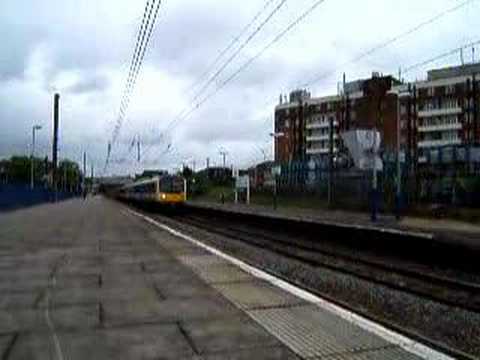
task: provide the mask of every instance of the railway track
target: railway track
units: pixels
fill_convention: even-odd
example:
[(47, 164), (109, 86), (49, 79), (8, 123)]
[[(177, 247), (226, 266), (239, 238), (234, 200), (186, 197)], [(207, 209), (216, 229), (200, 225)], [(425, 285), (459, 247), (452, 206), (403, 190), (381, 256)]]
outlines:
[(425, 299), (466, 310), (480, 313), (480, 284), (441, 275), (425, 267), (415, 267), (409, 264), (402, 263), (401, 259), (392, 259), (382, 260), (359, 254), (354, 255), (330, 249), (323, 249), (314, 241), (300, 237), (296, 238), (239, 223), (227, 221), (223, 218), (207, 217), (191, 215), (183, 215), (179, 222), (201, 229), (205, 231), (244, 243), (254, 247), (265, 249), (276, 254), (308, 265), (317, 268), (327, 269), (395, 290), (413, 294)]

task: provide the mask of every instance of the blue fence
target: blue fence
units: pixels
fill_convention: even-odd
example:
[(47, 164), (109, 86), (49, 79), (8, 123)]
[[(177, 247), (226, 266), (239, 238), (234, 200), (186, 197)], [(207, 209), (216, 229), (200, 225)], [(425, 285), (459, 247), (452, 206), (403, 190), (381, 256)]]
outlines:
[[(20, 208), (27, 207), (44, 203), (53, 202), (55, 199), (55, 195), (51, 190), (39, 187), (32, 190), (27, 184), (0, 184), (0, 212), (12, 210)], [(57, 200), (60, 201), (72, 198), (78, 194), (59, 192), (57, 195)]]

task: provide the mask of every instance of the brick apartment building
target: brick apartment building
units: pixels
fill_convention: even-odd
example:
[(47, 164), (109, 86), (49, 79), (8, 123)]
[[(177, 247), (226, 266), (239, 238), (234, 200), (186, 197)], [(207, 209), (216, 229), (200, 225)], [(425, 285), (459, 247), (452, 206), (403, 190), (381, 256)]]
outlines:
[(339, 95), (312, 98), (306, 90), (297, 90), (291, 93), (289, 101), (284, 101), (275, 108), (275, 132), (283, 132), (286, 136), (275, 139), (275, 160), (282, 163), (298, 160), (313, 160), (323, 162), (328, 160), (329, 152), (330, 124), (333, 124), (334, 155), (342, 150), (340, 132), (348, 130), (378, 128), (382, 137), (382, 149), (386, 152), (394, 152), (397, 144), (397, 109), (400, 109), (400, 147), (406, 158), (414, 163), (422, 164), (426, 162), (429, 154), (439, 148), (480, 145), (479, 102), (480, 76), (476, 75), (480, 72), (480, 63), (459, 66), (428, 71), (427, 80), (407, 84), (401, 83), (391, 76), (383, 76), (374, 72), (371, 78), (346, 83)]
[(282, 96), (279, 104), (275, 109), (274, 133), (279, 134), (283, 136), (276, 136), (274, 140), (275, 142), (275, 160), (282, 163), (287, 163), (296, 160), (305, 159), (305, 107), (306, 102), (310, 98), (310, 94), (304, 90), (298, 90), (290, 93), (289, 99), (284, 101)]
[[(470, 64), (461, 66), (428, 71), (427, 80), (414, 83), (412, 95), (415, 109), (409, 112), (414, 130), (414, 137), (411, 145), (418, 151), (418, 162), (424, 163), (428, 154), (433, 149), (449, 146), (470, 145), (480, 145), (479, 112), (478, 104), (480, 100), (479, 93), (479, 78), (475, 75), (480, 72), (480, 64)], [(402, 103), (401, 112), (406, 113), (405, 108)]]

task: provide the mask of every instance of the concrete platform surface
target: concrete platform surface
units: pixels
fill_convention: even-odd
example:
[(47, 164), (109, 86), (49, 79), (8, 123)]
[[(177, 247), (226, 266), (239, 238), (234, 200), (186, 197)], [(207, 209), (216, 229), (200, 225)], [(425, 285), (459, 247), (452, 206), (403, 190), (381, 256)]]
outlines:
[(125, 210), (124, 206), (96, 196), (86, 201), (74, 200), (30, 208), (0, 215), (0, 359), (249, 359), (418, 359), (424, 357), (404, 344), (393, 343), (380, 336), (251, 274), (208, 250), (155, 225)]

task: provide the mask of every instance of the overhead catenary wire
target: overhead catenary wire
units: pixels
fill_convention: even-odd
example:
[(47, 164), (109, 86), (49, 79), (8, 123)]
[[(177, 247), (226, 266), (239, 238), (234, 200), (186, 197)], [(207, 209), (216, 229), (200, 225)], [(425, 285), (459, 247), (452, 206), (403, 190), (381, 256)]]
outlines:
[(225, 80), (211, 93), (205, 97), (190, 109), (183, 117), (177, 118), (168, 125), (165, 132), (169, 132), (181, 122), (186, 119), (197, 110), (206, 102), (214, 96), (228, 84), (236, 78), (240, 73), (244, 71), (255, 61), (280, 40), (295, 27), (301, 22), (319, 6), (327, 0), (316, 0), (309, 8), (297, 17), (294, 21), (290, 23), (265, 46), (258, 52), (243, 64), (232, 74)]
[[(123, 103), (124, 99), (127, 95), (129, 87), (130, 89), (132, 76), (136, 69), (137, 60), (141, 44), (141, 40), (145, 37), (141, 35), (144, 34), (144, 28), (146, 29), (147, 24), (146, 19), (147, 21), (147, 15), (149, 7), (149, 0), (146, 3), (141, 25), (138, 32), (137, 37), (134, 53), (133, 52), (128, 75), (126, 82), (126, 86), (122, 97), (121, 108)], [(152, 7), (154, 4), (152, 0)]]
[(320, 5), (327, 0), (317, 0), (304, 12), (292, 22), (283, 30), (278, 34), (265, 46), (253, 56), (251, 57), (244, 63), (233, 73), (218, 85), (216, 89), (193, 106), (187, 114), (180, 118), (174, 121), (167, 127), (166, 131), (170, 131), (181, 122), (183, 121), (196, 111), (205, 103), (213, 97), (229, 83), (235, 79), (238, 75), (244, 71), (255, 61), (260, 57), (269, 49), (279, 41), (289, 32), (302, 21)]
[(267, 0), (263, 6), (245, 26), (241, 30), (238, 35), (234, 36), (230, 43), (226, 47), (222, 49), (214, 60), (208, 65), (206, 69), (198, 78), (188, 91), (192, 91), (196, 89), (205, 78), (215, 67), (222, 58), (233, 48), (235, 44), (239, 42), (242, 37), (260, 17), (265, 11), (275, 0)]
[[(261, 31), (265, 27), (287, 2), (287, 0), (281, 0), (262, 22), (258, 25), (255, 29), (244, 41), (233, 53), (230, 57), (226, 59), (220, 67), (204, 84), (198, 91), (196, 91), (191, 102), (195, 102), (225, 70), (238, 56), (243, 50)], [(182, 110), (176, 118), (181, 118), (183, 114), (187, 111), (189, 107), (187, 107), (183, 110)]]
[[(467, 0), (457, 5), (447, 9), (426, 20), (421, 22), (408, 30), (397, 35), (361, 53), (351, 60), (343, 64), (342, 66), (357, 62), (365, 58), (403, 38), (414, 33), (424, 27), (432, 24), (447, 15), (459, 10), (469, 4), (477, 0)], [(472, 42), (460, 48), (456, 48), (448, 52), (409, 67), (402, 69), (402, 73), (406, 73), (416, 68), (427, 64), (458, 52), (461, 48), (465, 49), (474, 46), (480, 42)], [(337, 70), (333, 70), (319, 77), (317, 77), (301, 85), (301, 87), (307, 87), (336, 73)], [(268, 101), (268, 104), (276, 100), (273, 99)]]
[[(233, 39), (219, 54), (215, 59), (208, 67), (205, 72), (201, 74), (197, 81), (188, 92), (195, 90), (202, 82), (205, 77), (211, 72), (220, 61), (240, 40), (245, 34), (255, 23), (260, 17), (269, 7), (273, 3), (278, 0), (268, 0), (263, 6), (245, 26), (241, 30)], [(259, 26), (254, 30), (240, 47), (236, 49), (236, 50), (232, 56), (224, 62), (214, 75), (209, 78), (200, 91), (196, 92), (192, 101), (196, 100), (206, 88), (208, 88), (211, 84), (240, 53), (266, 25), (281, 8), (286, 2), (286, 0), (281, 0), (273, 10)], [(188, 106), (180, 112), (175, 118), (180, 117), (188, 110)], [(144, 151), (147, 152), (141, 156), (143, 157), (151, 151), (151, 146)]]
[(361, 53), (344, 63), (337, 68), (322, 74), (300, 85), (301, 88), (306, 88), (335, 74), (338, 70), (338, 69), (357, 62), (386, 47), (410, 35), (448, 15), (456, 11), (477, 0), (467, 0), (443, 11), (405, 31), (388, 39)]
[(134, 74), (137, 70), (139, 56), (142, 48), (144, 45), (145, 35), (150, 22), (150, 18), (152, 13), (155, 2), (155, 0), (152, 1), (150, 6), (150, 0), (147, 0), (145, 7), (141, 25), (138, 32), (135, 48), (132, 57), (128, 75), (121, 100), (118, 117), (116, 121), (111, 139), (108, 145), (107, 156), (104, 171), (105, 172), (109, 163), (112, 149), (116, 142), (121, 128), (126, 111), (127, 98), (130, 96), (133, 83), (132, 81)]
[(144, 16), (142, 22), (137, 39), (137, 43), (134, 52), (128, 78), (127, 79), (125, 88), (120, 105), (119, 116), (114, 130), (114, 134), (112, 138), (112, 143), (115, 143), (117, 136), (122, 124), (123, 119), (126, 114), (126, 111), (128, 107), (128, 100), (131, 94), (134, 83), (133, 79), (138, 69), (139, 59), (142, 49), (145, 45), (145, 41), (147, 30), (150, 24), (150, 21), (155, 3), (155, 0), (152, 0), (150, 7), (149, 4), (149, 0), (147, 0)]
[[(142, 66), (146, 51), (147, 50), (147, 46), (150, 40), (154, 27), (155, 23), (154, 22), (158, 15), (159, 10), (161, 3), (161, 1), (159, 0), (157, 4), (151, 25), (148, 30), (144, 45), (141, 50), (141, 52), (136, 69), (133, 76), (132, 82), (131, 89), (135, 86), (139, 73), (141, 66)], [(128, 100), (127, 105), (127, 109), (130, 102), (131, 98), (131, 97), (129, 97)]]
[(104, 171), (106, 172), (113, 147), (116, 142), (129, 106), (133, 90), (135, 86), (144, 58), (154, 27), (158, 14), (161, 3), (161, 0), (152, 0), (151, 3), (147, 0), (141, 25), (138, 33), (134, 52), (132, 58), (123, 96), (121, 101), (119, 113), (108, 148)]
[[(194, 96), (191, 102), (195, 102), (225, 70), (243, 50), (262, 30), (273, 18), (281, 9), (286, 4), (287, 0), (280, 0), (278, 4), (273, 9), (244, 41), (233, 53), (228, 59), (226, 59), (220, 67), (205, 83), (200, 90), (196, 91)], [(243, 34), (253, 25), (274, 0), (269, 0), (264, 6), (244, 28), (240, 33), (221, 53), (221, 57), (235, 45), (237, 39), (240, 39)], [(186, 107), (174, 118), (167, 127), (176, 122), (177, 119), (181, 119), (189, 108), (190, 107)], [(151, 145), (144, 151), (146, 152), (150, 152)], [(218, 63), (217, 59), (215, 63)]]
[[(402, 33), (383, 42), (368, 50), (363, 52), (343, 65), (347, 65), (359, 61), (366, 57), (367, 57), (393, 43), (405, 37), (414, 33), (424, 27), (431, 24), (450, 13), (451, 13), (463, 7), (467, 4), (471, 3), (476, 0), (469, 0), (461, 3), (438, 14), (431, 18)], [(187, 117), (201, 106), (205, 102), (210, 98), (210, 94), (207, 98), (194, 105), (194, 108), (185, 116)], [(324, 76), (315, 78), (315, 79), (304, 84), (305, 87), (321, 80)], [(419, 64), (415, 64), (414, 66), (420, 66), (437, 59), (440, 57), (435, 57), (435, 59), (431, 59), (427, 62), (423, 62)], [(459, 49), (457, 48), (444, 55), (445, 56), (455, 53)], [(403, 69), (404, 73), (411, 71), (410, 67)], [(462, 49), (477, 43), (476, 42), (465, 46)], [(212, 96), (217, 92), (221, 90), (217, 88)], [(328, 76), (333, 74), (329, 73)]]
[(412, 71), (418, 68), (422, 67), (431, 63), (452, 55), (458, 53), (464, 49), (469, 49), (475, 46), (480, 44), (480, 40), (476, 40), (476, 41), (471, 42), (462, 46), (461, 46), (440, 54), (428, 59), (415, 64), (409, 66), (403, 69), (402, 71), (404, 74)]

